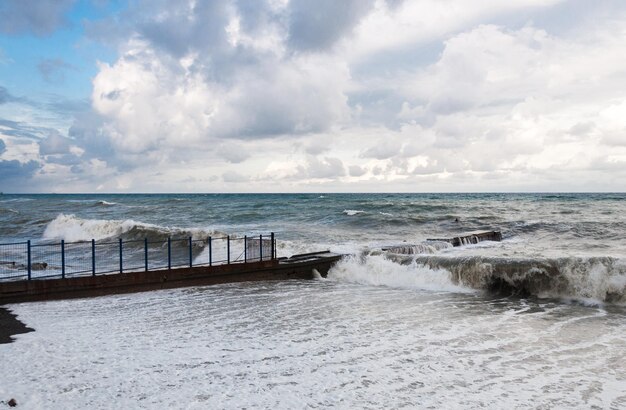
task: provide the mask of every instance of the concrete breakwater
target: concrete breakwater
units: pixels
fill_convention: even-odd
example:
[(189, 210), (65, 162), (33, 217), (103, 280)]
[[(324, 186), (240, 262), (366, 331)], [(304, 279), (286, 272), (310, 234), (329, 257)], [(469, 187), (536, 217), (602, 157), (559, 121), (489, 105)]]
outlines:
[(436, 239), (427, 239), (427, 241), (447, 242), (451, 244), (455, 247), (459, 246), (472, 244), (476, 244), (483, 241), (502, 241), (502, 235), (500, 231), (473, 231), (475, 232), (470, 232), (454, 237), (450, 238)]
[(485, 241), (502, 241), (502, 235), (500, 231), (476, 231), (449, 238), (433, 239), (428, 239), (424, 242), (416, 244), (400, 244), (381, 247), (382, 251), (398, 254), (431, 254), (446, 248), (474, 244)]
[(85, 297), (173, 288), (210, 285), (234, 282), (297, 279), (311, 279), (315, 277), (314, 269), (325, 278), (330, 268), (343, 256), (326, 251), (306, 254), (296, 255), (289, 258), (282, 258), (244, 263), (234, 263), (217, 265), (116, 273), (93, 276), (81, 276), (57, 279), (8, 281), (0, 283), (0, 304), (30, 301)]

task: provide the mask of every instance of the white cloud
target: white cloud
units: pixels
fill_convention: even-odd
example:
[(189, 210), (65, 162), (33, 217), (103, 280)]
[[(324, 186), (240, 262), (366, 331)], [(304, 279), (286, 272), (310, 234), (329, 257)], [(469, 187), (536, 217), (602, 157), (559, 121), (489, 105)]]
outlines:
[[(576, 31), (555, 31), (547, 18), (538, 18), (566, 0), (518, 0), (506, 1), (422, 0), (399, 2), (364, 2), (248, 2), (137, 2), (120, 32), (110, 34), (120, 40), (117, 60), (100, 64), (90, 97), (94, 112), (77, 118), (67, 137), (51, 136), (40, 142), (41, 131), (21, 158), (13, 138), (2, 136), (7, 146), (3, 158), (44, 161), (48, 167), (36, 173), (30, 168), (25, 171), (43, 180), (46, 173), (83, 179), (84, 186), (131, 190), (140, 185), (147, 190), (281, 190), (302, 191), (324, 187), (341, 191), (382, 189), (389, 190), (563, 190), (594, 187), (620, 189), (614, 175), (624, 175), (626, 152), (626, 42), (626, 7), (614, 3), (614, 18), (595, 19), (594, 5), (577, 5), (586, 11), (561, 17), (587, 16), (584, 22), (573, 21)], [(14, 97), (7, 93), (0, 95), (0, 104), (15, 107)], [(18, 121), (36, 122), (36, 117), (24, 115)], [(516, 17), (525, 13), (530, 18), (520, 22)]]

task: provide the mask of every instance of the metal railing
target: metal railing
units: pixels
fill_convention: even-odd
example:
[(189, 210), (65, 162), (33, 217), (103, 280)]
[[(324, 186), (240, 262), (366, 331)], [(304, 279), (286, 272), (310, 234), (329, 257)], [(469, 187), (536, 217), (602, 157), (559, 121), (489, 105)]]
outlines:
[(89, 241), (67, 242), (63, 240), (53, 243), (33, 243), (29, 240), (25, 242), (0, 244), (0, 281), (63, 278), (92, 275), (156, 270), (200, 266), (207, 266), (272, 260), (276, 258), (276, 242), (274, 232), (269, 235), (235, 237), (229, 235), (221, 237), (209, 237), (202, 239), (185, 238), (158, 240), (151, 239), (104, 241)]

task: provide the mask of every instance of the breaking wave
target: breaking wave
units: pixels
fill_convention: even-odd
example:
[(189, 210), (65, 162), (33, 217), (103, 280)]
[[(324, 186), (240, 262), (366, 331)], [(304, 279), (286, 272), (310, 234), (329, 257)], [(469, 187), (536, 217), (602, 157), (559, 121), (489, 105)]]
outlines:
[(354, 216), (359, 214), (363, 214), (366, 212), (362, 210), (358, 210), (346, 209), (348, 210), (344, 210), (343, 213), (349, 216)]
[(430, 241), (416, 244), (405, 244), (383, 247), (383, 251), (395, 254), (404, 255), (427, 254), (434, 254), (444, 249), (448, 249), (454, 247), (450, 243), (442, 241)]
[(43, 234), (43, 239), (63, 239), (67, 241), (82, 241), (94, 239), (98, 240), (121, 237), (128, 240), (134, 240), (147, 238), (151, 240), (164, 240), (168, 237), (190, 237), (194, 239), (205, 239), (209, 236), (222, 233), (196, 228), (189, 228), (167, 227), (135, 221), (131, 219), (121, 220), (111, 220), (83, 219), (71, 214), (60, 214), (47, 225)]
[[(409, 256), (389, 253), (385, 255), (389, 262), (405, 267), (407, 276), (420, 277), (425, 275), (430, 278), (435, 271), (452, 285), (486, 291), (543, 298), (556, 298), (605, 303), (626, 304), (626, 260), (609, 257), (594, 257), (586, 258), (576, 257), (554, 258), (504, 258), (477, 256), (457, 257), (435, 256)], [(365, 269), (363, 275), (376, 275), (376, 272)]]
[(470, 288), (462, 285), (456, 284), (450, 279), (450, 275), (444, 269), (434, 269), (421, 265), (413, 264), (398, 264), (381, 254), (345, 257), (329, 270), (327, 278), (332, 280), (378, 286), (386, 286), (396, 288), (405, 288), (431, 291), (460, 292), (465, 293), (474, 291)]
[(111, 202), (103, 200), (99, 200), (98, 202), (97, 200), (97, 205), (102, 206), (114, 206), (118, 204), (115, 202)]

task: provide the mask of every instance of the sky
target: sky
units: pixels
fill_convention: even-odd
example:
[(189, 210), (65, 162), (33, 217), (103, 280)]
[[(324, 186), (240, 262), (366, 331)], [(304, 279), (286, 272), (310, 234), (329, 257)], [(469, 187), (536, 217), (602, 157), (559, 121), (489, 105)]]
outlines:
[(0, 0), (0, 192), (577, 192), (626, 190), (626, 3), (622, 0), (271, 0), (36, 0)]

